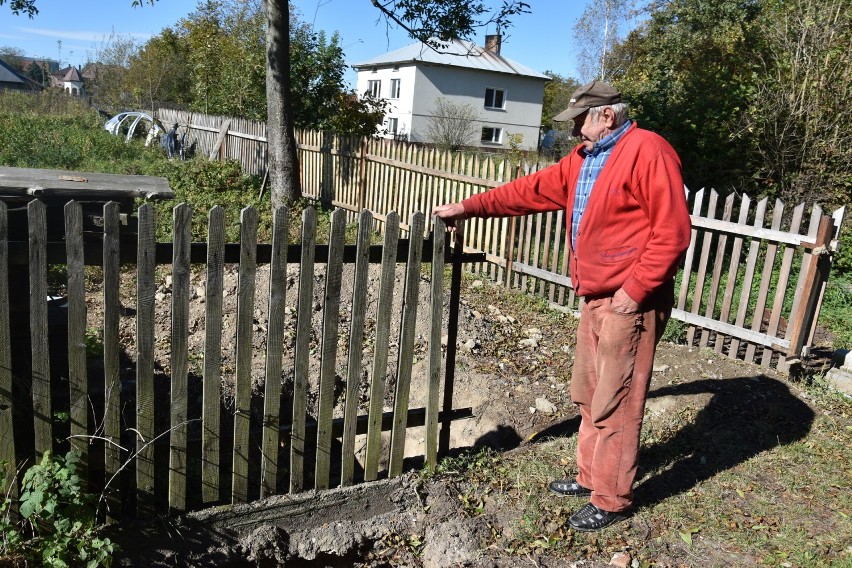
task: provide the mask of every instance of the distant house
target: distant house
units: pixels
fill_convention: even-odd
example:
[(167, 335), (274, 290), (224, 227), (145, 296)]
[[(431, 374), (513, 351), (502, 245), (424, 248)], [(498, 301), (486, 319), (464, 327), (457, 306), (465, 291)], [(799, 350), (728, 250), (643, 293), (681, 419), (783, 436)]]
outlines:
[(486, 36), (486, 47), (457, 39), (438, 51), (418, 42), (352, 66), (357, 72), (357, 91), (389, 100), (391, 106), (384, 119), (386, 136), (416, 142), (429, 142), (426, 134), (436, 101), (441, 96), (454, 105), (470, 105), (479, 111), (476, 126), (482, 147), (509, 148), (509, 135), (514, 135), (519, 148), (535, 149), (538, 144), (544, 89), (549, 77), (501, 55), (500, 35)]
[(60, 88), (66, 93), (77, 96), (85, 95), (84, 80), (79, 70), (73, 66), (69, 66), (51, 75), (51, 86)]
[(0, 60), (0, 91), (6, 90), (29, 91), (40, 91), (42, 88), (38, 83), (22, 75), (16, 71), (4, 61)]

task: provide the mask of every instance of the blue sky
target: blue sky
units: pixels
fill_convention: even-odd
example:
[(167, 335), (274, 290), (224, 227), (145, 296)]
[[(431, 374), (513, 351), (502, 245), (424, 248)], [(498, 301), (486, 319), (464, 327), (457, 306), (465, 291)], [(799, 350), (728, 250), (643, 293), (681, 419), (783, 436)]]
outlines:
[[(61, 62), (82, 66), (112, 34), (142, 42), (194, 11), (198, 3), (193, 0), (159, 0), (154, 6), (132, 7), (131, 0), (37, 0), (38, 14), (33, 19), (12, 15), (7, 3), (0, 7), (0, 46), (20, 47), (28, 56), (60, 58), (60, 50), (57, 42), (61, 40)], [(504, 32), (503, 55), (539, 71), (551, 70), (566, 76), (576, 75), (576, 59), (571, 30), (588, 0), (527, 0), (533, 13), (515, 17), (513, 26)], [(329, 33), (336, 31), (340, 32), (347, 64), (351, 65), (411, 43), (406, 34), (397, 28), (388, 30), (369, 0), (290, 0), (302, 13), (302, 19)], [(346, 79), (354, 85), (355, 72), (349, 72)], [(484, 44), (484, 37), (476, 37), (477, 44)], [(498, 0), (485, 0), (492, 5), (499, 5)]]

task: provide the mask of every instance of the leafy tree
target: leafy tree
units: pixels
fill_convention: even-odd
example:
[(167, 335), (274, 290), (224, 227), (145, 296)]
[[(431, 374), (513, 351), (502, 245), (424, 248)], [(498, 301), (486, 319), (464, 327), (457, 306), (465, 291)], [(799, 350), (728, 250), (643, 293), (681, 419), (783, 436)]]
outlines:
[(576, 88), (580, 86), (578, 82), (572, 78), (566, 78), (555, 72), (549, 70), (544, 72), (551, 80), (545, 84), (543, 102), (541, 121), (541, 125), (546, 129), (559, 126), (552, 123), (553, 117), (568, 107), (570, 103), (570, 99), (571, 95)]
[(443, 97), (439, 97), (435, 101), (434, 106), (427, 121), (426, 136), (428, 141), (441, 149), (455, 151), (474, 145), (477, 141), (477, 122), (480, 118), (477, 110), (473, 105), (461, 103), (454, 103)]
[[(28, 15), (29, 18), (33, 18), (38, 13), (38, 9), (35, 6), (35, 0), (11, 0), (10, 7), (14, 15), (18, 15), (22, 13)], [(6, 3), (6, 0), (0, 0), (0, 6)]]
[(158, 104), (167, 103), (180, 107), (187, 106), (191, 99), (190, 86), (191, 78), (189, 45), (172, 28), (166, 28), (158, 35), (150, 39), (134, 54), (130, 57), (128, 76), (132, 81), (139, 96), (138, 107), (148, 106), (152, 113)]
[(758, 26), (762, 9), (760, 0), (673, 0), (653, 6), (648, 21), (628, 35), (611, 57), (621, 61), (630, 61), (628, 66), (618, 66), (620, 70), (612, 79), (633, 105), (633, 113), (642, 125), (660, 133), (670, 141), (683, 159), (685, 183), (691, 188), (712, 187), (723, 191), (742, 187), (751, 180), (751, 169), (748, 163), (749, 143), (737, 137), (751, 94), (751, 79), (755, 70), (753, 56), (762, 43)]
[[(132, 105), (135, 101), (130, 98), (136, 85), (135, 78), (130, 76), (128, 72), (131, 62), (138, 52), (139, 48), (137, 41), (129, 37), (113, 34), (104, 39), (94, 52), (88, 54), (89, 61), (84, 65), (83, 72), (87, 80), (87, 89), (96, 105), (117, 110)], [(136, 94), (138, 100), (139, 93)]]
[(33, 61), (27, 68), (25, 73), (28, 78), (43, 86), (47, 86), (49, 75), (41, 65)]
[(789, 2), (769, 2), (759, 25), (763, 48), (755, 56), (757, 67), (751, 92), (751, 102), (738, 137), (741, 144), (753, 144), (753, 167), (756, 177), (767, 192), (794, 204), (806, 198), (818, 201), (827, 206), (849, 203), (852, 192), (852, 134), (848, 126), (846, 106), (852, 95), (852, 58), (848, 49), (852, 42), (852, 14), (847, 0), (793, 0)]
[(574, 37), (579, 49), (577, 53), (578, 67), (583, 83), (596, 79), (606, 82), (610, 77), (608, 66), (610, 54), (619, 40), (619, 29), (622, 22), (629, 14), (633, 0), (594, 0), (587, 4), (581, 16), (573, 27)]
[(24, 51), (18, 48), (7, 46), (2, 46), (0, 49), (0, 58), (8, 65), (20, 73), (27, 73), (23, 65)]

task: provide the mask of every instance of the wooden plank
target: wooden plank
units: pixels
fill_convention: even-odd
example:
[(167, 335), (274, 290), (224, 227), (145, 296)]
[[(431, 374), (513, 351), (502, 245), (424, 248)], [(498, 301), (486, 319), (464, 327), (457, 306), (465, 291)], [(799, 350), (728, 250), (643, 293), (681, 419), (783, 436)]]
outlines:
[(188, 410), (188, 387), (189, 289), (190, 267), (189, 246), (191, 239), (191, 225), (192, 207), (182, 202), (173, 209), (174, 237), (174, 247), (171, 294), (171, 399), (169, 482), (169, 510), (174, 511), (184, 511), (186, 507), (187, 475), (187, 454), (186, 445)]
[[(564, 233), (564, 210), (560, 210), (556, 212), (556, 219), (554, 229), (554, 239), (553, 252), (551, 256), (551, 260), (550, 271), (556, 273), (559, 269), (559, 262), (562, 243), (562, 237)], [(556, 301), (556, 294), (559, 287), (551, 284), (548, 299), (551, 303)]]
[(797, 246), (807, 245), (812, 242), (812, 237), (760, 227), (754, 227), (693, 215), (692, 214), (691, 219), (694, 226), (756, 239), (775, 242), (781, 244), (791, 244)]
[(369, 211), (363, 210), (359, 216), (357, 242), (359, 252), (355, 267), (355, 277), (352, 300), (352, 314), (350, 324), (345, 403), (344, 410), (344, 428), (342, 442), (341, 486), (352, 485), (354, 477), (354, 465), (355, 443), (358, 414), (358, 393), (362, 372), (362, 360), (364, 345), (364, 335), (367, 301), (369, 266), (368, 254), (372, 222), (372, 217)]
[(207, 266), (204, 296), (205, 302), (205, 331), (202, 397), (202, 501), (209, 504), (220, 500), (221, 433), (221, 348), (222, 340), (225, 221), (224, 208), (215, 205), (208, 213), (208, 233)]
[(13, 482), (16, 474), (16, 453), (14, 436), (9, 434), (13, 432), (13, 414), (14, 408), (12, 392), (13, 386), (12, 366), (11, 361), (9, 295), (8, 285), (9, 281), (8, 258), (8, 215), (6, 203), (0, 202), (0, 431), (7, 434), (0, 436), (0, 462), (4, 462), (9, 465), (2, 473), (0, 480), (0, 491), (5, 495), (14, 500), (18, 495), (17, 484)]
[[(459, 312), (462, 270), (460, 259), (464, 248), (463, 233), (463, 227), (458, 227), (453, 236), (453, 245), (451, 255), (451, 282), (448, 317), (447, 322), (447, 343), (444, 384), (442, 402), (443, 409), (441, 414), (447, 416), (452, 413), (455, 377), (455, 365), (457, 349)], [(443, 421), (439, 435), (438, 446), (438, 456), (445, 455), (449, 452), (451, 429), (451, 421)]]
[(827, 215), (823, 215), (820, 206), (814, 206), (814, 217), (819, 212), (815, 242), (819, 248), (813, 253), (809, 253), (809, 262), (803, 262), (804, 267), (807, 263), (807, 268), (800, 279), (802, 290), (798, 305), (794, 302), (794, 307), (791, 312), (790, 323), (786, 337), (790, 339), (790, 346), (787, 353), (788, 357), (799, 357), (807, 355), (803, 350), (808, 334), (811, 321), (817, 316), (814, 309), (818, 300), (817, 296), (821, 289), (821, 280), (827, 277), (829, 262), (828, 254), (833, 232), (833, 219)]
[(220, 128), (216, 139), (211, 149), (208, 157), (211, 161), (218, 158), (221, 152), (222, 146), (226, 139), (229, 129), (231, 121), (229, 119), (224, 121)]
[(394, 399), (395, 424), (391, 437), (389, 476), (396, 477), (402, 473), (406, 435), (405, 420), (407, 415), (414, 351), (415, 328), (417, 315), (423, 236), (425, 217), (422, 212), (416, 212), (412, 217), (412, 226), (409, 243), (409, 256), (406, 268), (405, 289), (403, 295), (403, 311), (399, 341), (399, 351), (397, 371), (397, 380)]
[(237, 296), (235, 385), (232, 482), (232, 504), (248, 501), (249, 436), (251, 412), (251, 375), (253, 327), (257, 262), (256, 258), (257, 244), (258, 212), (252, 207), (247, 207), (241, 210), (240, 223), (240, 233), (241, 255), (239, 267)]
[(119, 316), (121, 308), (119, 289), (119, 253), (120, 229), (119, 206), (117, 202), (110, 202), (104, 205), (103, 270), (103, 295), (104, 309), (103, 336), (104, 358), (104, 416), (103, 421), (104, 451), (104, 469), (109, 498), (107, 499), (108, 517), (117, 512), (120, 506), (119, 489), (116, 477), (122, 462), (120, 449), (121, 429), (119, 409), (121, 405), (120, 362)]
[(555, 273), (539, 268), (527, 265), (527, 264), (516, 262), (513, 266), (515, 271), (518, 273), (536, 278), (562, 286), (571, 287), (572, 285), (570, 277)]
[[(743, 242), (743, 238), (739, 236), (735, 236), (733, 243), (728, 270), (727, 280), (722, 303), (719, 321), (724, 323), (728, 323), (733, 300), (734, 291), (741, 262), (741, 258)], [(740, 208), (738, 218), (738, 224), (745, 225), (747, 221), (751, 203), (751, 199), (744, 193), (740, 203)], [(714, 348), (717, 353), (722, 353), (725, 339), (717, 333)]]
[(66, 204), (64, 209), (68, 283), (67, 291), (69, 384), (70, 396), (69, 407), (72, 449), (80, 454), (81, 473), (87, 472), (89, 467), (88, 450), (89, 444), (86, 438), (89, 434), (88, 412), (89, 408), (87, 379), (86, 344), (85, 338), (86, 332), (87, 313), (85, 299), (85, 283), (83, 249), (83, 218), (82, 207), (79, 202), (71, 201)]
[[(702, 234), (702, 244), (698, 270), (696, 276), (696, 281), (690, 313), (698, 314), (701, 310), (708, 260), (714, 233), (705, 230)], [(715, 218), (718, 201), (718, 194), (715, 190), (711, 190), (708, 205), (707, 215)], [(686, 341), (689, 346), (693, 345), (696, 328), (691, 325), (687, 332), (687, 337)]]
[[(808, 272), (810, 271), (810, 265), (813, 261), (813, 254), (806, 253), (802, 258), (799, 269), (799, 275), (796, 281), (793, 300), (787, 327), (785, 334), (785, 338), (791, 338), (794, 331), (795, 324), (795, 320), (801, 317), (801, 304)], [(822, 214), (822, 208), (818, 205), (813, 205), (809, 220), (807, 233), (811, 241), (815, 241), (818, 230), (819, 221)], [(786, 360), (786, 354), (781, 354), (778, 359), (777, 366), (781, 369), (786, 369), (788, 366)], [(800, 353), (796, 353), (794, 357), (800, 356)]]
[[(763, 321), (763, 316), (766, 305), (769, 289), (774, 271), (774, 265), (778, 244), (770, 241), (767, 245), (763, 261), (763, 267), (758, 294), (753, 316), (751, 328), (754, 331), (760, 331)], [(771, 223), (771, 227), (773, 231), (778, 231), (781, 225), (784, 207), (780, 200), (776, 200)], [(753, 362), (756, 349), (754, 343), (749, 343), (746, 349), (745, 362)]]
[(46, 208), (42, 202), (37, 200), (28, 203), (29, 243), (30, 320), (32, 390), (35, 450), (37, 459), (41, 459), (44, 453), (52, 450), (52, 424), (47, 310), (47, 266), (45, 258), (46, 232)]
[(446, 231), (446, 226), (442, 219), (435, 217), (434, 222), (434, 229), (432, 234), (433, 244), (433, 259), (432, 263), (430, 303), (431, 309), (428, 360), (428, 373), (426, 415), (426, 451), (425, 460), (427, 468), (433, 469), (437, 466), (438, 446), (438, 421), (440, 406), (439, 393), (441, 385), (442, 334), (444, 291), (444, 255)]
[(138, 210), (137, 272), (136, 337), (137, 364), (136, 369), (136, 470), (137, 516), (150, 516), (153, 512), (153, 503), (155, 483), (154, 474), (154, 448), (153, 443), (156, 435), (154, 417), (154, 330), (155, 300), (156, 210), (152, 204), (146, 202)]
[(69, 200), (76, 199), (98, 200), (143, 198), (150, 199), (170, 199), (174, 197), (174, 193), (169, 186), (168, 180), (164, 177), (107, 174), (91, 172), (70, 172), (63, 170), (31, 168), (17, 168), (0, 166), (0, 186), (4, 195), (15, 195), (36, 197), (59, 196)]
[(481, 185), (489, 187), (496, 187), (504, 183), (486, 180), (470, 175), (450, 172), (442, 169), (436, 169), (408, 164), (406, 164), (398, 160), (377, 155), (369, 152), (366, 157), (367, 161), (372, 163), (385, 165), (391, 167), (404, 167), (413, 171), (442, 178), (451, 181), (462, 183)]
[(314, 245), (316, 238), (316, 210), (312, 207), (307, 207), (302, 213), (302, 230), (301, 234), (302, 254), (300, 269), (296, 330), (293, 411), (291, 438), (290, 473), (290, 493), (300, 492), (304, 487), (304, 462), (306, 407), (309, 368), (310, 342), (314, 277)]
[(672, 317), (688, 324), (698, 326), (709, 329), (747, 341), (770, 347), (777, 350), (786, 350), (789, 346), (789, 340), (779, 338), (762, 333), (753, 331), (736, 325), (718, 321), (675, 308), (672, 312)]
[[(549, 263), (551, 246), (553, 235), (554, 212), (548, 212), (544, 214), (545, 226), (543, 236), (543, 249), (541, 256), (540, 266), (546, 269)], [(540, 279), (538, 295), (544, 297), (547, 286), (547, 283)]]
[[(531, 265), (537, 268), (541, 265), (541, 240), (542, 224), (544, 221), (544, 213), (536, 213), (535, 218), (535, 244), (532, 253), (532, 258), (530, 262)], [(530, 292), (536, 295), (536, 290), (538, 287), (539, 281), (533, 279), (530, 283)]]
[(277, 493), (278, 462), (280, 449), (280, 407), (281, 401), (287, 277), (286, 249), (288, 242), (290, 209), (286, 207), (276, 207), (273, 213), (272, 261), (270, 265), (268, 309), (268, 329), (266, 349), (261, 480), (261, 497), (266, 497)]
[[(717, 238), (717, 243), (709, 293), (704, 316), (712, 319), (714, 313), (720, 285), (728, 237), (727, 233), (720, 233)], [(728, 221), (732, 215), (733, 205), (735, 195), (732, 193), (726, 198), (723, 210), (722, 220)], [(699, 345), (702, 348), (707, 347), (709, 339), (711, 335), (710, 330), (703, 328)]]
[(345, 235), (345, 211), (338, 209), (333, 212), (330, 219), (329, 246), (329, 259), (327, 263), (323, 307), (323, 316), (317, 421), (318, 427), (316, 446), (315, 489), (327, 489), (330, 485), (331, 431), (331, 422), (333, 418), (337, 349), (339, 332), (340, 302), (343, 266), (342, 261), (342, 252)]
[[(689, 285), (691, 278), (694, 254), (697, 243), (697, 229), (694, 225), (691, 230), (691, 237), (690, 244), (686, 252), (685, 257), (680, 290), (678, 296), (677, 309), (686, 310), (686, 302), (688, 295)], [(700, 213), (704, 194), (704, 189), (700, 189), (694, 196), (693, 209), (693, 216), (697, 216)], [(570, 215), (566, 220), (569, 228), (566, 235), (566, 240), (570, 241), (571, 237), (570, 228)]]
[(369, 401), (369, 417), (365, 464), (365, 481), (374, 481), (377, 477), (378, 464), (381, 451), (381, 420), (387, 373), (391, 313), (394, 292), (397, 244), (399, 235), (399, 218), (396, 212), (388, 213), (384, 237), (384, 255), (382, 260), (376, 321), (376, 333)]
[[(784, 248), (781, 265), (778, 274), (775, 295), (766, 332), (770, 335), (776, 335), (779, 328), (791, 270), (794, 254), (796, 250), (794, 246), (788, 244)], [(799, 233), (803, 217), (805, 204), (801, 203), (794, 208), (790, 223), (789, 233)], [(772, 362), (773, 351), (765, 347), (761, 359), (761, 365), (768, 368)]]
[[(756, 238), (752, 238), (749, 248), (742, 285), (741, 293), (735, 323), (736, 327), (744, 327), (745, 321), (747, 314), (752, 285), (757, 259), (761, 244), (761, 241)], [(768, 202), (768, 198), (764, 198), (757, 204), (754, 222), (754, 227), (761, 227), (763, 223)], [(734, 337), (730, 343), (728, 353), (729, 357), (738, 358), (738, 354), (740, 342), (738, 338)]]

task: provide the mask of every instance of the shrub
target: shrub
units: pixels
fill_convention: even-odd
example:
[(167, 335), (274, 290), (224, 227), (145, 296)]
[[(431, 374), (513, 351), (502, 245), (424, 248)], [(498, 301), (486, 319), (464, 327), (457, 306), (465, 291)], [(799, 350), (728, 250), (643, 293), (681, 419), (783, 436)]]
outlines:
[(64, 458), (46, 452), (41, 461), (32, 467), (24, 474), (20, 499), (16, 503), (22, 520), (14, 523), (11, 517), (12, 501), (7, 495), (0, 506), (0, 561), (4, 557), (24, 560), (24, 564), (61, 568), (72, 566), (86, 566), (86, 568), (109, 567), (116, 547), (108, 538), (99, 538), (95, 526), (95, 509), (92, 496), (84, 493), (76, 471), (79, 454), (70, 451)]

